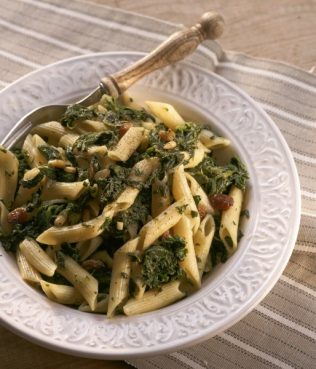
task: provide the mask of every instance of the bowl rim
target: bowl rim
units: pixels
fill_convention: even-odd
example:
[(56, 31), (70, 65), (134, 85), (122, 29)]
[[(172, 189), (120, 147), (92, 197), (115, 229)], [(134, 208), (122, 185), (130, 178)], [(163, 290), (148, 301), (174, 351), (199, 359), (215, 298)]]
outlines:
[[(216, 80), (220, 81), (230, 89), (236, 92), (246, 101), (257, 110), (260, 114), (269, 124), (286, 154), (288, 163), (291, 169), (291, 174), (294, 187), (294, 195), (293, 203), (295, 206), (295, 220), (288, 243), (292, 247), (288, 247), (281, 261), (277, 264), (278, 268), (269, 279), (264, 291), (252, 301), (242, 308), (238, 315), (229, 320), (218, 329), (207, 335), (204, 333), (195, 336), (193, 340), (189, 336), (184, 338), (182, 343), (163, 345), (156, 347), (146, 347), (146, 353), (141, 348), (132, 352), (130, 348), (126, 349), (121, 348), (116, 352), (109, 353), (105, 352), (100, 352), (100, 347), (95, 351), (92, 350), (84, 352), (80, 349), (76, 350), (76, 346), (71, 347), (63, 346), (61, 342), (55, 342), (48, 339), (44, 341), (42, 336), (34, 335), (34, 331), (26, 331), (24, 326), (14, 325), (13, 321), (8, 322), (0, 316), (0, 320), (1, 324), (13, 332), (35, 343), (61, 352), (85, 357), (109, 359), (120, 359), (130, 357), (150, 356), (165, 353), (196, 344), (219, 333), (233, 325), (245, 316), (267, 295), (279, 278), (287, 264), (293, 250), (298, 232), (301, 206), (300, 189), (299, 179), (295, 163), (290, 150), (283, 136), (273, 121), (263, 109), (254, 100), (238, 87), (229, 81), (218, 75), (207, 70), (207, 69), (188, 62), (181, 62), (177, 64), (192, 68), (196, 71), (200, 71), (211, 76)], [(28, 79), (39, 73), (42, 73), (55, 67), (69, 63), (75, 63), (82, 60), (98, 57), (141, 57), (146, 53), (125, 51), (120, 52), (110, 52), (96, 53), (69, 58), (50, 64), (32, 72), (22, 77), (3, 89), (0, 93), (0, 100), (4, 93)]]

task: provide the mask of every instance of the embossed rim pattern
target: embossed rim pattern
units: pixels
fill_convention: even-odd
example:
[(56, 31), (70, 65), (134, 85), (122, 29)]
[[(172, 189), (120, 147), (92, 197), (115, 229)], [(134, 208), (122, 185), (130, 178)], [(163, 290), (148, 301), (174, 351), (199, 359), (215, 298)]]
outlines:
[[(263, 110), (248, 96), (226, 80), (201, 68), (185, 63), (180, 63), (152, 74), (141, 81), (138, 88), (168, 97), (176, 96), (177, 101), (190, 106), (214, 123), (215, 128), (231, 139), (238, 153), (246, 163), (251, 176), (248, 205), (252, 216), (245, 226), (245, 234), (235, 255), (204, 282), (203, 288), (191, 296), (173, 305), (156, 312), (134, 317), (125, 317), (108, 320), (103, 316), (82, 313), (51, 302), (20, 280), (14, 263), (3, 250), (0, 262), (0, 319), (2, 324), (16, 333), (45, 347), (80, 356), (109, 359), (120, 359), (161, 354), (200, 342), (217, 334), (231, 326), (247, 314), (269, 292), (280, 276), (290, 257), (297, 236), (300, 214), (300, 193), (298, 176), (289, 148), (276, 126)], [(26, 113), (41, 105), (73, 101), (94, 88), (102, 76), (120, 69), (143, 55), (139, 53), (119, 52), (96, 54), (78, 57), (53, 64), (25, 76), (0, 92), (0, 139)]]

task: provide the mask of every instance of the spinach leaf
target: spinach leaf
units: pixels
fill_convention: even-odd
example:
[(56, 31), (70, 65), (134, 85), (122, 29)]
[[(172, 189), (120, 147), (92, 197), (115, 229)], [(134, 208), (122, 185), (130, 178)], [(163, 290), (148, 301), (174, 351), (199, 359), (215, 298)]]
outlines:
[(67, 109), (61, 119), (61, 124), (66, 127), (72, 130), (75, 126), (75, 122), (77, 121), (84, 120), (92, 120), (96, 118), (97, 118), (98, 114), (94, 111), (79, 104), (75, 104), (67, 107)]
[(159, 288), (164, 284), (176, 279), (183, 278), (185, 275), (178, 262), (183, 260), (186, 254), (185, 241), (178, 236), (172, 236), (156, 242), (145, 251), (141, 259), (141, 273), (145, 285), (151, 289), (154, 288)]

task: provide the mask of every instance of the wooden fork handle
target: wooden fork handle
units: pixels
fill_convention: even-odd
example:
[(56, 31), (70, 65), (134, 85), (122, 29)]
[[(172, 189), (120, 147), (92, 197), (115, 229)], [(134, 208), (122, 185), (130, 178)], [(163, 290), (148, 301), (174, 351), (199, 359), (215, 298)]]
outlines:
[(120, 71), (106, 77), (102, 79), (100, 85), (101, 89), (110, 95), (116, 97), (121, 94), (142, 77), (156, 70), (178, 61), (193, 53), (200, 43), (207, 39), (214, 40), (222, 35), (224, 28), (224, 21), (221, 15), (213, 12), (208, 12), (201, 17), (200, 22), (193, 26), (184, 29), (173, 34), (149, 54), (130, 66)]

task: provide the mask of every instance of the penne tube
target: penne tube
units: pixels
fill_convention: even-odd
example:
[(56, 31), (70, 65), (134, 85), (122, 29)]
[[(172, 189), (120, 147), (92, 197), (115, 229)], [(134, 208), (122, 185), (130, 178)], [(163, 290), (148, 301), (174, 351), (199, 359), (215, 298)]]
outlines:
[(210, 202), (208, 197), (200, 185), (195, 179), (194, 177), (189, 174), (189, 173), (185, 172), (185, 176), (190, 189), (191, 193), (193, 197), (197, 196), (199, 198), (199, 202), (197, 206), (197, 209), (199, 209), (199, 206), (202, 206), (204, 211), (207, 213), (213, 214), (214, 210)]
[(164, 178), (161, 181), (157, 178), (153, 181), (152, 186), (152, 216), (155, 217), (157, 216), (170, 206), (171, 202), (171, 199), (169, 187), (168, 174), (166, 174)]
[(142, 227), (140, 231), (140, 248), (143, 250), (147, 249), (150, 245), (156, 241), (163, 233), (167, 231), (175, 225), (180, 219), (182, 217), (183, 209), (187, 207), (188, 203), (186, 198), (183, 198), (169, 206), (168, 208)]
[(184, 214), (189, 218), (192, 230), (193, 230), (193, 235), (197, 230), (200, 223), (200, 218), (198, 215), (198, 210), (188, 184), (185, 174), (183, 165), (179, 165), (174, 171), (173, 178), (172, 192), (175, 199), (178, 200), (185, 198), (188, 205), (184, 210)]
[(119, 141), (114, 149), (108, 152), (109, 158), (116, 161), (127, 161), (130, 157), (135, 151), (138, 147), (141, 144), (144, 132), (144, 128), (140, 127), (130, 127), (124, 135)]
[(96, 306), (97, 301), (98, 289), (98, 281), (89, 273), (83, 268), (74, 260), (70, 257), (63, 254), (64, 267), (58, 267), (57, 272), (67, 279), (85, 299), (89, 305), (92, 311), (94, 311)]
[(173, 228), (173, 234), (178, 236), (182, 238), (185, 242), (185, 248), (187, 252), (183, 260), (179, 262), (180, 265), (186, 274), (187, 277), (195, 288), (200, 288), (201, 284), (201, 280), (198, 268), (196, 256), (193, 241), (193, 237), (192, 230), (190, 226), (190, 220), (184, 215), (179, 221)]
[(80, 134), (84, 134), (92, 132), (99, 132), (103, 131), (108, 130), (108, 129), (104, 123), (99, 121), (91, 120), (84, 120), (82, 121), (78, 121), (77, 126), (76, 124), (75, 132)]
[(93, 259), (102, 261), (108, 266), (106, 267), (112, 268), (113, 266), (113, 260), (111, 256), (110, 256), (106, 250), (101, 250), (103, 251), (98, 251), (93, 254), (92, 257)]
[[(20, 207), (25, 204), (26, 204), (32, 199), (32, 195), (42, 186), (43, 182), (42, 179), (41, 181), (30, 188), (24, 187), (23, 185), (19, 186), (16, 197), (14, 201), (13, 206), (15, 208)], [(23, 181), (29, 181), (33, 180), (36, 176), (40, 175), (40, 171), (37, 167), (32, 169), (25, 172), (23, 177)]]
[(97, 298), (97, 302), (94, 311), (92, 311), (89, 305), (85, 302), (82, 303), (78, 308), (79, 311), (85, 312), (89, 312), (105, 314), (106, 313), (108, 308), (109, 296), (106, 294), (99, 294)]
[(47, 139), (48, 144), (56, 146), (58, 145), (60, 138), (70, 132), (58, 122), (56, 121), (52, 121), (50, 122), (44, 123), (33, 127), (31, 131), (32, 134), (36, 134)]
[(0, 230), (3, 235), (6, 236), (10, 234), (12, 230), (12, 225), (8, 222), (7, 217), (9, 213), (9, 212), (3, 201), (0, 200)]
[(233, 205), (229, 209), (222, 212), (220, 230), (219, 235), (227, 250), (229, 255), (230, 255), (236, 250), (238, 241), (238, 228), (241, 209), (243, 198), (243, 191), (234, 186), (230, 190), (229, 194), (233, 199)]
[(28, 262), (26, 258), (21, 251), (19, 247), (18, 246), (16, 253), (16, 259), (19, 271), (22, 278), (24, 280), (29, 283), (36, 283), (34, 284), (40, 283), (40, 282), (42, 278), (39, 272)]
[(213, 150), (226, 147), (230, 145), (230, 140), (226, 138), (214, 135), (210, 130), (204, 129), (203, 129), (200, 134), (199, 138), (203, 145), (209, 149)]
[(65, 199), (69, 201), (72, 201), (78, 198), (87, 188), (89, 186), (89, 182), (86, 180), (83, 181), (67, 183), (69, 182), (61, 182), (49, 181), (45, 187), (44, 186), (41, 196), (41, 200), (46, 201), (56, 199)]
[(11, 152), (0, 145), (0, 199), (9, 210), (12, 205), (17, 185), (18, 175), (18, 171), (19, 163), (15, 155)]
[(100, 245), (101, 245), (103, 241), (102, 237), (99, 236), (92, 239), (84, 241), (81, 241), (77, 243), (76, 248), (78, 249), (80, 257), (80, 261), (82, 261), (86, 259), (97, 250)]
[(123, 307), (124, 313), (129, 316), (143, 313), (159, 309), (166, 306), (171, 304), (185, 296), (185, 293), (179, 290), (180, 281), (173, 281), (162, 286), (161, 290), (159, 291), (152, 290), (144, 293), (143, 297), (138, 300), (134, 298), (129, 299)]
[(186, 155), (188, 153), (184, 153), (185, 157), (185, 161), (186, 159), (188, 163), (184, 164), (184, 168), (192, 168), (196, 166), (202, 162), (204, 158), (205, 154), (205, 149), (208, 150), (200, 143), (198, 143), (197, 147), (194, 151), (192, 156)]
[(109, 301), (107, 315), (108, 317), (112, 317), (115, 313), (116, 309), (121, 306), (128, 297), (129, 291), (129, 283), (131, 272), (131, 267), (132, 261), (129, 253), (133, 252), (136, 250), (139, 239), (138, 237), (132, 240), (131, 240), (124, 244), (121, 248), (116, 251), (114, 255), (113, 264), (110, 287), (109, 294)]
[(38, 244), (36, 241), (30, 238), (26, 238), (20, 243), (19, 247), (21, 252), (27, 260), (36, 270), (45, 275), (49, 276), (53, 276), (57, 267), (56, 263), (52, 261), (52, 260)]
[(208, 214), (202, 221), (198, 229), (193, 238), (196, 258), (197, 260), (197, 264), (200, 276), (201, 278), (205, 270), (207, 261), (211, 246), (215, 231), (215, 223), (212, 215)]
[(180, 126), (185, 124), (185, 121), (183, 119), (172, 105), (164, 103), (151, 101), (146, 101), (146, 103), (152, 113), (156, 116), (169, 128), (173, 130), (177, 130), (175, 129)]
[(79, 305), (83, 302), (83, 298), (79, 292), (72, 286), (56, 284), (50, 283), (44, 280), (40, 280), (40, 284), (43, 291), (49, 299), (55, 302), (66, 305)]
[(58, 146), (63, 146), (61, 147), (66, 148), (68, 146), (72, 146), (76, 141), (79, 137), (79, 135), (74, 133), (68, 133), (64, 135), (59, 139)]
[(47, 160), (44, 156), (38, 149), (39, 146), (47, 146), (47, 144), (39, 135), (35, 134), (32, 136), (33, 148), (32, 146), (33, 154), (33, 163), (36, 167), (47, 164)]

